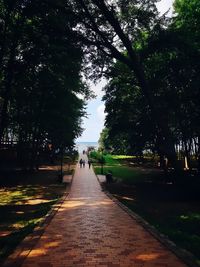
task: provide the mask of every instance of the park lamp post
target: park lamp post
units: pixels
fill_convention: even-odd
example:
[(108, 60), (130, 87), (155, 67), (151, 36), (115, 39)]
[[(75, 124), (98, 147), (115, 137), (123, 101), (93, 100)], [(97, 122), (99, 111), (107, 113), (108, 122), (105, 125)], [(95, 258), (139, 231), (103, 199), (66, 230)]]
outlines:
[(64, 149), (63, 145), (61, 145), (60, 150), (60, 173), (59, 177), (60, 179), (59, 178), (60, 182), (62, 182), (63, 176), (63, 163)]
[(103, 166), (104, 162), (103, 153), (103, 147), (101, 150), (101, 173), (103, 176)]

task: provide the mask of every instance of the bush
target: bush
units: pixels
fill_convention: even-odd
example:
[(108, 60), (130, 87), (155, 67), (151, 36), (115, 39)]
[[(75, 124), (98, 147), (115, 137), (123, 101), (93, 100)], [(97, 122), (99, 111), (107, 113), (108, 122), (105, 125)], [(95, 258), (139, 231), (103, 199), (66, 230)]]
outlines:
[(106, 155), (105, 157), (102, 153), (95, 151), (91, 151), (89, 156), (92, 162), (94, 163), (105, 164), (106, 162)]

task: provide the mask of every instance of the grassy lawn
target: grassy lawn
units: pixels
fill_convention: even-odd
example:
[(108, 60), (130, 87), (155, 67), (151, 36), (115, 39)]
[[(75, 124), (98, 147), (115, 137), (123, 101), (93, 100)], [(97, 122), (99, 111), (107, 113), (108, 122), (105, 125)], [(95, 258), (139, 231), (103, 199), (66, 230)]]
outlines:
[[(109, 155), (104, 155), (105, 163), (103, 166), (103, 174), (105, 174), (110, 171), (112, 172), (114, 178), (117, 178), (118, 181), (123, 181), (123, 183), (131, 185), (132, 184), (138, 183), (146, 181), (154, 181), (158, 180), (162, 178), (162, 173), (160, 170), (156, 169), (149, 168), (135, 167), (134, 168), (127, 164), (127, 159), (136, 158), (133, 156), (123, 156), (113, 155), (115, 156)], [(96, 174), (101, 174), (102, 170), (102, 167), (99, 163), (95, 162), (93, 164)]]
[[(125, 166), (124, 165), (118, 166), (109, 166), (105, 165), (104, 167), (103, 165), (103, 174), (105, 174), (110, 171), (112, 172), (114, 178), (118, 181), (123, 181), (123, 183), (130, 185), (134, 183), (139, 183), (141, 182), (154, 180), (158, 180), (162, 175), (159, 171), (155, 170), (152, 178), (152, 170), (135, 167), (133, 171), (133, 167)], [(97, 174), (101, 174), (101, 167), (97, 165), (94, 166), (95, 171)]]
[[(102, 185), (120, 201), (157, 228), (162, 233), (166, 235), (179, 246), (193, 253), (197, 257), (197, 261), (200, 265), (200, 199), (198, 189), (198, 187), (188, 185), (184, 186), (169, 184), (163, 182), (163, 173), (156, 169), (139, 167), (134, 167), (126, 166), (126, 164), (118, 158), (112, 166), (112, 161), (106, 161), (105, 166), (103, 166), (104, 173), (111, 170), (115, 179), (115, 182), (111, 184), (106, 184)], [(93, 165), (96, 173), (101, 175), (101, 167), (97, 163)]]
[[(0, 262), (6, 258), (15, 248), (26, 235), (32, 232), (34, 228), (48, 212), (51, 208), (66, 191), (67, 189), (66, 184), (60, 184), (58, 178), (59, 168), (58, 164), (53, 166), (43, 166), (38, 172), (33, 174), (23, 173), (12, 173), (1, 175), (0, 180), (0, 256)], [(65, 166), (67, 171), (69, 166)]]

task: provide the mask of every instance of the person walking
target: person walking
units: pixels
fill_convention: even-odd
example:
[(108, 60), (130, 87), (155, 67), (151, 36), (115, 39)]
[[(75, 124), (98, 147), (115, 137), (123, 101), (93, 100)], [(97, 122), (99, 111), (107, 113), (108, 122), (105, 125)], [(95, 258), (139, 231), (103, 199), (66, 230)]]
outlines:
[(90, 170), (91, 163), (90, 159), (89, 161), (88, 159), (88, 164)]
[(85, 167), (85, 160), (82, 161), (83, 167)]
[(83, 162), (82, 157), (79, 162), (80, 166), (80, 168), (82, 168)]

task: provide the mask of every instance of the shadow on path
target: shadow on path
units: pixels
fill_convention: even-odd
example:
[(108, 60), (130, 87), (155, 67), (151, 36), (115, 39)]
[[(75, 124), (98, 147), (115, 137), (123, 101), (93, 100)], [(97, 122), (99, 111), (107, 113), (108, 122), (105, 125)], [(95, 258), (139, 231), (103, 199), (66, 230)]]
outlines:
[[(167, 249), (139, 224), (115, 203), (107, 196), (102, 191), (92, 168), (89, 169), (87, 163), (85, 168), (81, 168), (77, 165), (70, 193), (66, 200), (63, 203), (37, 243), (23, 263), (22, 267), (101, 267), (181, 267), (187, 266), (171, 252)], [(86, 155), (81, 155), (81, 157), (87, 159)]]

